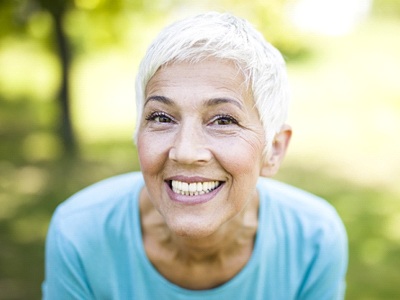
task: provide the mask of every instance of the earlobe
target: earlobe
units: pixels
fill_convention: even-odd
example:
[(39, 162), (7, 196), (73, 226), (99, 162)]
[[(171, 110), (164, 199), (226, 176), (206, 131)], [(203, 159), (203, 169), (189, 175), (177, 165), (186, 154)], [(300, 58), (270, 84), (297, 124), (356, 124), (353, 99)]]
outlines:
[(276, 174), (279, 169), (287, 150), (290, 140), (292, 134), (292, 130), (290, 126), (285, 124), (282, 128), (280, 132), (275, 135), (274, 141), (272, 145), (272, 148), (269, 154), (266, 158), (261, 170), (260, 175), (264, 177), (272, 177)]

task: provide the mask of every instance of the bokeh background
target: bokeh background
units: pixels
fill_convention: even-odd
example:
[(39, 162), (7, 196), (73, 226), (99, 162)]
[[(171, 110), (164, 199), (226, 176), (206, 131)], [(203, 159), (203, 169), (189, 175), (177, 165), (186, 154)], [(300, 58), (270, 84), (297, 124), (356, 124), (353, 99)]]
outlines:
[(347, 285), (347, 299), (400, 299), (400, 0), (224, 0), (203, 1), (173, 0), (0, 0), (0, 299), (41, 299), (40, 286), (44, 276), (44, 242), (50, 218), (56, 206), (79, 189), (106, 177), (139, 169), (136, 153), (131, 137), (135, 125), (134, 80), (138, 63), (148, 45), (162, 27), (174, 20), (208, 10), (227, 11), (248, 19), (260, 29), (268, 39), (281, 50), (287, 61), (292, 90), (292, 105), (289, 121), (295, 130), (290, 150), (278, 178), (328, 199), (337, 209), (346, 225), (349, 237), (350, 257)]

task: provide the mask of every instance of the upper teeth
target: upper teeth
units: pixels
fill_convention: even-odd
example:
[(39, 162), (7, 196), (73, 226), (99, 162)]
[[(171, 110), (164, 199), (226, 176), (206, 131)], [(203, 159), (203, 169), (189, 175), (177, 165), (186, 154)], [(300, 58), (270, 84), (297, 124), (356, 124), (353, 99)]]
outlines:
[(210, 192), (220, 185), (220, 182), (218, 181), (201, 182), (189, 183), (180, 181), (172, 180), (172, 190), (176, 193), (184, 195), (191, 195), (189, 196), (197, 195), (201, 195)]

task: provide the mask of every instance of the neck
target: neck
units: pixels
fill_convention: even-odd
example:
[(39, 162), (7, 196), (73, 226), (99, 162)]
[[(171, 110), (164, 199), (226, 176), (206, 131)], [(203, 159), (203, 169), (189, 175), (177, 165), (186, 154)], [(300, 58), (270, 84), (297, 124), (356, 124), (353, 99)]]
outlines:
[(171, 231), (166, 224), (163, 218), (155, 208), (147, 197), (143, 196), (141, 199), (141, 216), (143, 237), (145, 243), (151, 240), (152, 247), (166, 249), (180, 259), (188, 261), (199, 262), (205, 260), (209, 261), (211, 258), (220, 260), (225, 256), (234, 255), (235, 252), (240, 252), (243, 248), (248, 249), (253, 247), (255, 237), (258, 223), (258, 196), (254, 197), (242, 211), (232, 219), (224, 224), (215, 232), (208, 236), (200, 238), (195, 238), (184, 236), (180, 236)]
[(254, 241), (257, 229), (257, 215), (258, 207), (253, 209), (246, 209), (239, 214), (233, 219), (225, 223), (220, 229), (209, 236), (201, 238), (192, 239), (192, 238), (177, 236), (170, 232), (171, 242), (177, 246), (182, 257), (186, 257), (186, 259), (196, 261), (208, 260), (211, 258), (218, 260), (223, 260), (224, 257), (233, 255), (237, 252), (241, 252), (243, 248), (253, 248)]
[(168, 228), (163, 218), (154, 207), (149, 199), (141, 196), (140, 209), (144, 248), (149, 259), (155, 268), (169, 281), (182, 287), (195, 290), (208, 289), (221, 285), (234, 277), (247, 263), (251, 256), (258, 224), (258, 197), (254, 197), (242, 212), (221, 226), (219, 230), (206, 237), (198, 238), (177, 235)]

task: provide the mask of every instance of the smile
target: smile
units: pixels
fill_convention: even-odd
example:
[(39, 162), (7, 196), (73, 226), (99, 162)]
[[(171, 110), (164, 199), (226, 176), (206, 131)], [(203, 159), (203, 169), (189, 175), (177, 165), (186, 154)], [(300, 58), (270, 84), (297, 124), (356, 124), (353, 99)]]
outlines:
[(223, 183), (219, 181), (198, 182), (190, 183), (175, 180), (171, 180), (170, 185), (174, 193), (175, 193), (186, 196), (196, 196), (206, 194), (211, 192), (217, 188)]

